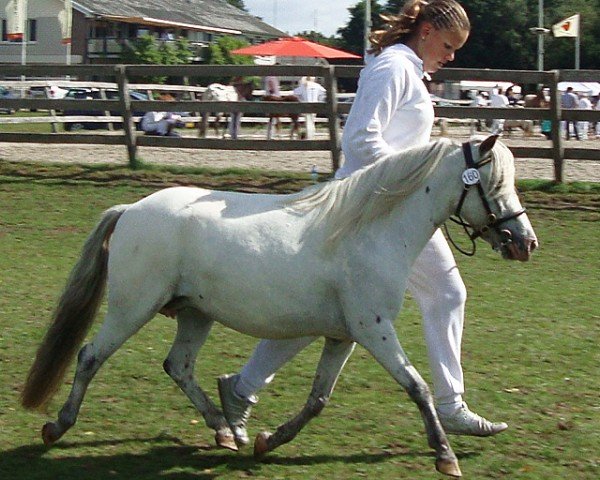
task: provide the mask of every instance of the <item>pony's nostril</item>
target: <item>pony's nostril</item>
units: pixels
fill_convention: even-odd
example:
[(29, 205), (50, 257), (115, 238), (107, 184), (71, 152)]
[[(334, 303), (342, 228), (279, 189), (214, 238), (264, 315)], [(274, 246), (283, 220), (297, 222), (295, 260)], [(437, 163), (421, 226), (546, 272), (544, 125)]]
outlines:
[(536, 239), (532, 239), (530, 242), (529, 247), (529, 251), (532, 252), (539, 247), (538, 243)]

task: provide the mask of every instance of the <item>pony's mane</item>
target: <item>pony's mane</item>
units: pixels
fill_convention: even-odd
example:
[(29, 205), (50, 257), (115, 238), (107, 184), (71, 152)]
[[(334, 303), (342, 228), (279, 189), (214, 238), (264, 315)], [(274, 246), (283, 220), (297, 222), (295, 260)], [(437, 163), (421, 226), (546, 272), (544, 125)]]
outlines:
[(329, 182), (305, 190), (291, 197), (286, 207), (299, 212), (316, 211), (311, 224), (318, 224), (324, 216), (328, 216), (326, 237), (328, 245), (334, 245), (350, 231), (357, 231), (377, 218), (391, 211), (394, 205), (406, 198), (420, 187), (450, 150), (457, 148), (457, 144), (447, 139), (443, 138), (425, 145), (405, 150), (390, 155), (342, 180)]
[(500, 197), (505, 196), (513, 191), (515, 182), (514, 157), (509, 149), (504, 143), (497, 141), (491, 153), (493, 157), (491, 164), (491, 171), (485, 186), (484, 187), (488, 200), (492, 201)]
[[(394, 206), (419, 189), (437, 167), (441, 159), (447, 156), (453, 151), (460, 152), (460, 143), (444, 138), (423, 145), (392, 154), (342, 180), (324, 183), (304, 190), (287, 199), (285, 206), (300, 213), (314, 212), (310, 225), (318, 225), (325, 216), (329, 217), (326, 226), (326, 242), (328, 246), (333, 246), (350, 231), (357, 231), (377, 218), (390, 212)], [(514, 165), (512, 152), (498, 140), (490, 153), (493, 157), (489, 169), (489, 175), (482, 175), (487, 198), (491, 201), (511, 193), (514, 188)], [(473, 149), (477, 149), (485, 137), (476, 136), (469, 139)]]

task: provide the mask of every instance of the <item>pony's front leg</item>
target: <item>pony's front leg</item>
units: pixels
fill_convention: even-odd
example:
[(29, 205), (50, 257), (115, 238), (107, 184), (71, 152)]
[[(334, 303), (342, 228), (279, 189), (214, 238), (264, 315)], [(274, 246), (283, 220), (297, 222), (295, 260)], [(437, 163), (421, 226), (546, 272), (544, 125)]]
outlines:
[(416, 403), (424, 420), (429, 446), (436, 451), (436, 467), (439, 472), (454, 477), (460, 477), (461, 473), (456, 456), (453, 452), (436, 413), (432, 396), (426, 383), (418, 372), (410, 363), (398, 340), (392, 319), (373, 314), (372, 318), (348, 319), (349, 326), (354, 340), (368, 350), (375, 358), (407, 392), (412, 400)]
[(355, 342), (341, 341), (327, 338), (325, 343), (315, 376), (311, 392), (305, 405), (297, 416), (278, 427), (275, 433), (262, 432), (257, 435), (254, 446), (254, 457), (259, 459), (269, 452), (281, 445), (290, 442), (310, 420), (320, 414), (327, 403), (333, 391), (338, 377), (354, 348)]

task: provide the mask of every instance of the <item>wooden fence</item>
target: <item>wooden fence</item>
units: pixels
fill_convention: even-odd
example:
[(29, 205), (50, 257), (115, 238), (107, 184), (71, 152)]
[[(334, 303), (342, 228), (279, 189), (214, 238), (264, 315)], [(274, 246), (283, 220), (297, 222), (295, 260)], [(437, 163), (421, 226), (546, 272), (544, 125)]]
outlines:
[[(41, 133), (0, 133), (0, 141), (15, 142), (85, 144), (117, 144), (126, 146), (130, 162), (134, 164), (138, 146), (158, 146), (201, 149), (286, 151), (295, 150), (318, 150), (331, 152), (333, 171), (339, 167), (341, 151), (340, 115), (350, 112), (350, 103), (338, 102), (338, 78), (357, 79), (361, 66), (229, 66), (200, 65), (170, 66), (138, 65), (0, 65), (0, 78), (28, 77), (32, 78), (101, 79), (118, 88), (118, 99), (98, 99), (88, 100), (33, 98), (0, 98), (0, 109), (44, 109), (52, 113), (57, 110), (90, 110), (116, 113), (121, 116), (108, 116), (102, 121), (123, 122), (123, 134)], [(457, 81), (464, 80), (510, 82), (517, 84), (544, 85), (550, 89), (550, 105), (548, 109), (532, 108), (505, 108), (454, 106), (435, 106), (436, 116), (442, 118), (469, 119), (487, 119), (500, 118), (522, 120), (552, 119), (552, 147), (511, 147), (516, 157), (553, 159), (556, 182), (563, 182), (563, 159), (600, 160), (600, 149), (566, 148), (560, 135), (561, 120), (600, 121), (600, 111), (576, 110), (562, 110), (557, 86), (560, 81), (597, 81), (600, 77), (600, 71), (514, 71), (459, 69), (442, 69), (432, 77), (434, 81)], [(136, 134), (134, 112), (152, 111), (198, 112), (237, 111), (246, 114), (267, 115), (271, 113), (287, 114), (315, 113), (327, 120), (328, 139), (302, 140), (230, 139), (144, 136)], [(216, 102), (200, 101), (191, 92), (189, 98), (175, 102), (130, 100), (129, 89), (152, 90), (153, 86), (133, 84), (131, 79), (155, 76), (165, 76), (200, 81), (205, 78), (276, 75), (288, 77), (314, 76), (322, 78), (327, 92), (327, 101), (323, 103), (256, 102)], [(166, 85), (160, 90), (193, 91), (199, 88), (180, 85)], [(66, 121), (50, 114), (45, 121), (52, 122)]]

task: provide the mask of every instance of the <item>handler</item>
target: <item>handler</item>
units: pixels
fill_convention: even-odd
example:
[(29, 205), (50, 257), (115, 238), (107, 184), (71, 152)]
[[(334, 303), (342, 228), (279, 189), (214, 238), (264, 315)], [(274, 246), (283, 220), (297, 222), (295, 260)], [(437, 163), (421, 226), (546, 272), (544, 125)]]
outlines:
[[(397, 16), (382, 16), (389, 28), (371, 34), (372, 47), (365, 67), (361, 73), (357, 93), (345, 126), (342, 145), (346, 163), (336, 172), (336, 178), (341, 179), (391, 153), (429, 142), (434, 120), (434, 109), (423, 78), (426, 72), (435, 72), (454, 59), (455, 52), (463, 46), (470, 32), (470, 22), (462, 6), (454, 0), (409, 0)], [(493, 423), (470, 411), (463, 399), (464, 390), (463, 373), (460, 361), (466, 290), (452, 253), (441, 231), (437, 230), (415, 262), (409, 281), (409, 289), (421, 309), (430, 365), (433, 375), (434, 394), (438, 415), (446, 433), (481, 436), (494, 435), (508, 428), (506, 423)], [(240, 374), (219, 376), (218, 385), (224, 414), (239, 444), (249, 443), (246, 427), (252, 405), (257, 402), (256, 392), (271, 381), (275, 372), (316, 338), (302, 338), (286, 340), (262, 340)]]

